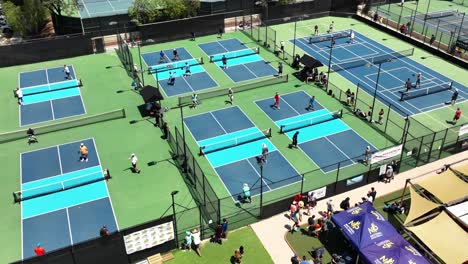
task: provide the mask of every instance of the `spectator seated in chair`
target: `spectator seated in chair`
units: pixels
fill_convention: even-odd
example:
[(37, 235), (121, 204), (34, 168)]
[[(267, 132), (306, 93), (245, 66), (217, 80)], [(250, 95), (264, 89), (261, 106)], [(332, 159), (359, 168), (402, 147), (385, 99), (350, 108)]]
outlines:
[(391, 204), (385, 204), (383, 211), (394, 214), (395, 213), (400, 213), (400, 214), (405, 212), (405, 208), (402, 204), (401, 202), (394, 202)]
[(308, 235), (312, 236), (315, 230), (315, 215), (312, 215), (312, 216), (308, 218)]
[(367, 114), (359, 109), (356, 109), (354, 113), (356, 114), (354, 115), (356, 115), (362, 119), (367, 120)]

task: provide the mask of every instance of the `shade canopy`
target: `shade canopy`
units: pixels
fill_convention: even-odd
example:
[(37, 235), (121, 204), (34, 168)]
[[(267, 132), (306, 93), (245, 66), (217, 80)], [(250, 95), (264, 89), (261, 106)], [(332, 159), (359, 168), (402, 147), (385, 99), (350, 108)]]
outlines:
[(411, 205), (409, 211), (409, 212), (405, 220), (405, 225), (420, 217), (421, 216), (438, 207), (439, 205), (431, 201), (430, 201), (423, 197), (412, 188), (410, 188), (411, 200)]
[(315, 68), (323, 66), (323, 64), (319, 61), (312, 57), (306, 54), (305, 54), (301, 57), (300, 62), (301, 63), (306, 66), (311, 68)]
[(339, 226), (350, 240), (356, 249), (362, 249), (372, 244), (381, 241), (386, 238), (400, 235), (395, 229), (368, 201), (358, 206), (339, 213), (332, 216), (332, 221)]
[(444, 212), (443, 212), (431, 220), (423, 224), (411, 227), (407, 227), (407, 229), (414, 233), (425, 245), (446, 263), (462, 263), (468, 259), (468, 233), (455, 222)]
[(426, 264), (431, 263), (425, 259), (420, 253), (403, 238), (399, 235), (394, 237), (383, 240), (377, 243), (375, 243), (361, 250), (361, 255), (367, 263), (401, 263)]
[(147, 103), (159, 101), (164, 99), (162, 95), (159, 90), (156, 87), (148, 85), (146, 86), (145, 86), (140, 90), (140, 94), (142, 97), (145, 103)]
[(450, 170), (444, 172), (430, 177), (418, 183), (422, 187), (430, 192), (434, 195), (440, 200), (444, 203), (448, 203), (462, 199), (468, 197), (468, 184), (455, 175), (455, 173)]

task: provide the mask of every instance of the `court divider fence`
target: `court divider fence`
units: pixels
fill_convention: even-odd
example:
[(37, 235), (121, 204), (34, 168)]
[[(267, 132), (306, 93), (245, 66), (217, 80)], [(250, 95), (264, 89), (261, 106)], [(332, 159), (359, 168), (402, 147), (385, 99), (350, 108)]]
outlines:
[(388, 0), (373, 2), (366, 6), (361, 14), (370, 17), (375, 22), (397, 31), (412, 38), (417, 39), (433, 47), (451, 54), (462, 56), (460, 53), (455, 54), (457, 46), (468, 46), (468, 36), (466, 32), (466, 27), (462, 26), (467, 18), (465, 13), (454, 13), (455, 20), (443, 20), (445, 15), (439, 14), (443, 17), (438, 17), (437, 12), (429, 12), (429, 8), (419, 6), (417, 0), (415, 9), (410, 8), (406, 5), (396, 4)]
[(94, 115), (90, 115), (70, 120), (52, 124), (40, 126), (31, 126), (18, 130), (10, 132), (0, 133), (0, 143), (2, 143), (20, 139), (24, 138), (26, 141), (27, 137), (27, 131), (29, 127), (33, 128), (36, 135), (39, 135), (57, 131), (86, 125), (118, 119), (126, 117), (125, 109), (118, 109)]

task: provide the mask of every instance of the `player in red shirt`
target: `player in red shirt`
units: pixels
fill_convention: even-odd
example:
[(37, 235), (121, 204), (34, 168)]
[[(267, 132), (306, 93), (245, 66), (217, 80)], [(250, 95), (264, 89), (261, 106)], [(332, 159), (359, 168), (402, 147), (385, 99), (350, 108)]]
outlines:
[(452, 123), (455, 124), (456, 124), (459, 119), (460, 118), (462, 113), (460, 108), (457, 108), (457, 109), (454, 116)]
[(45, 254), (45, 250), (41, 245), (41, 243), (37, 243), (36, 248), (35, 246), (34, 251), (36, 255), (37, 256), (43, 256)]
[(277, 91), (274, 97), (275, 104), (274, 106), (278, 109), (280, 109), (280, 105), (279, 107), (280, 101), (280, 97), (278, 93)]

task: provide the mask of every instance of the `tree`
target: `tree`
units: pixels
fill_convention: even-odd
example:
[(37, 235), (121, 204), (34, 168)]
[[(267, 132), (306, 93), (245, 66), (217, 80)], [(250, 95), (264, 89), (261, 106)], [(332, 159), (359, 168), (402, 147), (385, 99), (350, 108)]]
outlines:
[(4, 2), (3, 8), (8, 22), (15, 32), (17, 32), (23, 37), (30, 35), (35, 35), (41, 32), (46, 20), (47, 16), (47, 12), (44, 8), (40, 0), (28, 0), (21, 6), (16, 5), (12, 2), (8, 1)]
[(44, 7), (48, 9), (49, 11), (54, 13), (58, 15), (58, 16), (62, 16), (67, 14), (71, 14), (75, 9), (77, 5), (78, 0), (41, 0), (42, 3)]
[(185, 4), (187, 8), (187, 12), (186, 16), (189, 17), (191, 17), (196, 16), (200, 7), (200, 0), (185, 0)]
[(24, 2), (23, 6), (21, 8), (23, 13), (23, 17), (26, 22), (28, 27), (28, 31), (33, 34), (40, 33), (45, 23), (44, 23), (47, 17), (47, 10), (43, 6), (40, 0), (29, 0)]
[(9, 1), (7, 1), (3, 3), (2, 8), (3, 6), (3, 11), (7, 19), (8, 23), (12, 28), (14, 31), (19, 33), (23, 37), (27, 35), (26, 28), (24, 27), (24, 23), (22, 17), (21, 7), (16, 5)]
[(294, 1), (296, 0), (279, 0), (279, 4), (282, 5), (288, 5), (296, 2)]
[(176, 19), (185, 17), (187, 13), (187, 7), (184, 2), (184, 0), (171, 0), (169, 1), (165, 1), (165, 4), (163, 9), (163, 19)]
[[(76, 7), (78, 3), (78, 0), (41, 0), (41, 2), (45, 8), (49, 10), (50, 14), (56, 14), (57, 20), (53, 21), (55, 29), (58, 32), (62, 32), (63, 26), (63, 16), (68, 14), (72, 14)], [(52, 16), (53, 19), (56, 16)]]
[(129, 16), (133, 19), (137, 19), (140, 23), (144, 24), (154, 22), (158, 20), (162, 15), (162, 2), (164, 1), (158, 0), (135, 0), (132, 5), (129, 9)]
[(200, 0), (135, 0), (132, 5), (129, 9), (129, 15), (132, 19), (136, 19), (143, 24), (166, 20), (182, 18), (186, 17), (195, 16), (200, 6)]

